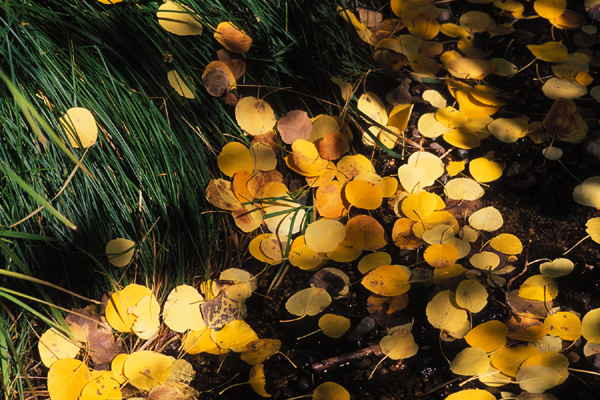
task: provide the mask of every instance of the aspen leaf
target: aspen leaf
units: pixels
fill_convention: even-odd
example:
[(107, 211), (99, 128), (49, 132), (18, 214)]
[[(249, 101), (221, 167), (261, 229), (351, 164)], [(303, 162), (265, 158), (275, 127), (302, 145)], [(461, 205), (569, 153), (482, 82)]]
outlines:
[(558, 284), (551, 278), (540, 274), (529, 277), (519, 288), (519, 296), (526, 299), (541, 301), (548, 301), (554, 299), (558, 293)]
[(491, 320), (475, 326), (465, 335), (464, 340), (471, 346), (483, 349), (486, 353), (490, 353), (503, 347), (506, 345), (508, 329), (505, 324), (500, 321)]
[(587, 221), (586, 224), (586, 232), (590, 235), (591, 239), (597, 243), (600, 243), (600, 217), (595, 217), (597, 218), (592, 218)]
[(226, 353), (229, 350), (221, 349), (211, 337), (211, 331), (206, 327), (196, 331), (187, 331), (182, 338), (182, 349), (189, 354), (198, 354), (204, 352), (218, 355)]
[(262, 142), (254, 142), (249, 149), (253, 165), (253, 171), (265, 171), (274, 170), (277, 165), (277, 159), (272, 147), (266, 143)]
[(391, 265), (392, 258), (388, 253), (384, 252), (375, 252), (366, 255), (362, 257), (358, 264), (358, 269), (363, 275), (381, 266), (386, 265)]
[(334, 299), (345, 297), (349, 292), (350, 280), (347, 274), (338, 268), (327, 267), (319, 270), (314, 273), (307, 283), (311, 286), (318, 287), (325, 289)]
[(243, 31), (238, 28), (231, 22), (220, 22), (214, 34), (215, 39), (224, 47), (229, 51), (239, 54), (247, 52), (250, 48), (253, 40)]
[[(573, 197), (576, 202), (583, 205), (595, 208), (600, 209), (600, 176), (596, 176), (585, 179), (580, 185), (577, 185), (573, 191)], [(589, 225), (588, 230), (596, 233), (599, 229), (595, 226), (599, 225), (598, 224), (595, 218), (588, 220)], [(593, 237), (597, 236), (587, 231), (592, 236), (592, 240), (600, 243), (600, 242)]]
[(532, 53), (536, 58), (543, 61), (552, 62), (563, 62), (567, 60), (568, 56), (568, 50), (565, 45), (562, 44), (562, 42), (548, 42), (543, 44), (537, 45), (528, 45), (526, 46)]
[(468, 316), (466, 311), (455, 306), (454, 303), (454, 293), (448, 290), (444, 290), (436, 294), (431, 301), (427, 304), (426, 313), (428, 320), (434, 327), (447, 332), (451, 332), (456, 331), (462, 328), (468, 320)]
[(242, 231), (248, 233), (252, 232), (260, 227), (263, 221), (262, 212), (260, 208), (250, 204), (243, 205), (238, 209), (231, 212), (231, 214), (237, 227)]
[(285, 304), (286, 309), (289, 313), (300, 317), (307, 316), (313, 316), (323, 311), (332, 301), (331, 297), (327, 291), (321, 288), (313, 287), (301, 290), (290, 297)]
[(436, 179), (440, 177), (444, 172), (444, 165), (440, 158), (434, 154), (427, 152), (424, 151), (420, 152), (416, 152), (410, 155), (407, 161), (407, 165), (412, 165), (419, 168), (423, 168), (427, 173), (429, 178), (432, 182)]
[(494, 400), (497, 398), (489, 392), (485, 390), (477, 389), (466, 389), (452, 394), (446, 397), (445, 400)]
[(330, 219), (321, 219), (311, 223), (307, 227), (304, 235), (306, 244), (310, 249), (316, 252), (327, 252), (335, 250), (340, 243), (346, 236), (346, 229), (342, 223), (336, 220)]
[[(388, 119), (388, 115), (385, 109), (385, 105), (377, 95), (368, 91), (359, 97), (357, 105), (358, 110), (364, 114), (370, 119), (374, 121), (383, 126), (387, 125)], [(372, 121), (367, 121), (370, 123)]]
[(244, 144), (237, 142), (230, 142), (223, 147), (220, 154), (217, 157), (218, 168), (226, 175), (230, 177), (240, 171), (253, 172), (254, 168), (252, 156), (249, 150)]
[(558, 258), (551, 261), (540, 264), (540, 272), (544, 275), (549, 277), (554, 278), (567, 275), (574, 269), (574, 265), (572, 261), (568, 259), (564, 258)]
[(389, 114), (389, 118), (386, 125), (390, 127), (396, 128), (398, 133), (401, 135), (406, 129), (414, 106), (414, 104), (398, 104), (391, 110)]
[(519, 367), (523, 361), (532, 356), (540, 352), (537, 348), (529, 346), (515, 346), (511, 347), (504, 347), (490, 355), (490, 359), (492, 366), (496, 368), (506, 375), (514, 378)]
[(266, 380), (264, 372), (264, 366), (261, 364), (257, 364), (252, 367), (249, 372), (249, 379), (248, 381), (255, 392), (262, 397), (271, 397), (271, 395), (266, 392)]
[(440, 31), (445, 35), (452, 38), (457, 38), (468, 37), (469, 33), (466, 29), (459, 25), (452, 23), (445, 23), (440, 25)]
[(447, 106), (446, 100), (438, 91), (434, 90), (427, 90), (422, 93), (422, 98), (430, 103), (433, 107), (438, 108), (443, 108)]
[(448, 71), (453, 77), (461, 79), (482, 79), (484, 78), (495, 70), (495, 66), (490, 61), (478, 58), (461, 57), (453, 60), (446, 66)]
[(557, 160), (561, 158), (563, 154), (563, 152), (560, 148), (553, 146), (551, 147), (545, 147), (542, 151), (543, 156), (547, 159), (553, 161)]
[(129, 309), (134, 306), (143, 298), (152, 294), (151, 290), (145, 286), (134, 284), (130, 284), (123, 289), (112, 294), (109, 298), (105, 312), (107, 322), (116, 330), (120, 332), (132, 332), (132, 327), (137, 318), (133, 315), (129, 313)]
[(564, 340), (568, 340), (572, 341), (581, 338), (581, 321), (578, 316), (570, 312), (559, 312), (555, 314), (548, 315), (544, 321), (544, 323), (548, 330), (549, 335), (557, 336)]
[(166, 31), (180, 36), (199, 35), (202, 33), (202, 24), (195, 18), (195, 14), (187, 8), (177, 3), (171, 1), (167, 1), (158, 8), (157, 17), (159, 23)]
[(417, 352), (419, 348), (415, 341), (413, 336), (409, 329), (403, 329), (395, 330), (392, 334), (384, 336), (379, 343), (382, 353), (394, 360), (405, 359), (414, 356)]
[(384, 247), (387, 243), (383, 226), (374, 218), (368, 215), (358, 215), (348, 220), (346, 224), (346, 228), (351, 228), (356, 227), (364, 240), (363, 249), (368, 250), (376, 250)]
[(315, 207), (320, 215), (325, 218), (337, 219), (346, 215), (348, 211), (347, 205), (342, 198), (341, 191), (343, 187), (342, 183), (338, 182), (337, 180), (333, 180), (317, 188), (315, 196)]
[(519, 369), (515, 377), (516, 380), (519, 384), (520, 388), (530, 393), (542, 393), (551, 388), (559, 384), (560, 374), (553, 369), (542, 365), (530, 365)]
[(418, 167), (413, 165), (405, 164), (398, 169), (398, 175), (400, 183), (405, 190), (410, 193), (414, 194), (422, 191), (424, 188), (432, 185), (434, 181), (430, 178), (430, 174), (423, 168)]
[(218, 346), (223, 349), (228, 349), (237, 352), (242, 352), (245, 346), (249, 343), (259, 339), (255, 331), (251, 328), (249, 324), (242, 320), (235, 320), (228, 323), (220, 330), (216, 332), (214, 339)]
[(507, 143), (512, 143), (517, 141), (522, 136), (523, 128), (520, 119), (497, 118), (487, 126), (490, 133), (495, 137), (502, 142)]
[[(226, 94), (231, 90), (236, 88), (236, 78), (229, 66), (225, 63), (220, 61), (211, 61), (206, 67), (202, 75), (202, 83), (208, 93), (214, 97), (220, 97)], [(182, 83), (176, 83), (176, 86), (170, 82), (176, 91), (179, 86), (183, 89)], [(178, 92), (180, 95), (186, 97), (181, 93)], [(183, 82), (184, 82), (180, 79), (178, 80)]]
[(467, 117), (458, 110), (452, 107), (448, 106), (447, 107), (438, 109), (435, 113), (435, 118), (441, 123), (445, 126), (449, 128), (457, 128), (464, 127), (467, 121)]
[(482, 197), (485, 192), (483, 188), (475, 181), (471, 179), (467, 178), (454, 178), (448, 182), (445, 186), (445, 192), (447, 196), (451, 199), (460, 201), (464, 200), (471, 201), (476, 200)]
[(493, 58), (489, 61), (495, 66), (495, 70), (493, 74), (504, 77), (510, 76), (514, 74), (518, 71), (518, 67), (514, 64), (507, 60), (502, 58)]
[(457, 261), (458, 257), (458, 251), (456, 247), (451, 244), (446, 243), (444, 244), (434, 244), (428, 247), (425, 251), (423, 255), (426, 262), (431, 266), (437, 268), (444, 268), (452, 266)]
[(93, 378), (87, 366), (80, 361), (70, 358), (65, 358), (54, 361), (48, 372), (48, 392), (52, 400), (77, 400), (83, 388)]
[(351, 325), (349, 318), (334, 314), (325, 314), (318, 320), (318, 325), (322, 330), (325, 335), (332, 338), (339, 338), (345, 334)]
[(449, 132), (452, 128), (448, 127), (436, 119), (435, 113), (425, 113), (418, 119), (417, 127), (420, 133), (425, 137), (434, 139), (441, 135)]
[(451, 226), (444, 224), (434, 226), (422, 234), (422, 239), (429, 244), (433, 245), (435, 244), (452, 243), (455, 237), (454, 234), (454, 230)]
[(582, 321), (582, 334), (587, 341), (591, 343), (600, 343), (600, 308), (590, 310), (583, 318)]
[(297, 139), (301, 139), (308, 140), (310, 137), (312, 129), (312, 122), (305, 111), (297, 110), (291, 110), (277, 121), (277, 129), (284, 143), (291, 144)]
[(496, 230), (500, 228), (503, 224), (503, 220), (502, 216), (498, 210), (492, 206), (488, 206), (490, 207), (485, 207), (477, 211), (470, 215), (468, 220), (471, 227), (475, 229), (480, 230), (491, 232)]
[(122, 375), (124, 362), (129, 355), (125, 353), (121, 353), (114, 357), (111, 363), (111, 371), (113, 374), (114, 379), (116, 379), (120, 385), (126, 384), (127, 378)]
[(453, 128), (450, 132), (443, 134), (443, 139), (448, 143), (453, 146), (463, 149), (469, 150), (479, 146), (480, 144), (480, 137), (474, 132), (467, 128)]
[(130, 384), (141, 390), (149, 390), (154, 387), (165, 383), (169, 377), (171, 373), (173, 365), (173, 358), (156, 352), (143, 350), (134, 352), (128, 356), (123, 365), (123, 374), (128, 380)]
[(160, 305), (155, 297), (153, 293), (142, 298), (136, 305), (129, 308), (128, 312), (136, 317), (135, 321), (132, 325), (131, 330), (140, 338), (146, 340), (150, 339), (158, 330), (160, 326), (160, 322), (159, 318), (160, 312)]
[(240, 209), (242, 205), (232, 189), (232, 182), (222, 179), (211, 179), (206, 189), (206, 197), (209, 202), (216, 207), (221, 209), (234, 212)]
[(312, 400), (350, 400), (350, 395), (348, 391), (342, 386), (334, 382), (325, 382), (316, 387), (314, 391), (312, 396)]
[(369, 272), (361, 281), (362, 285), (372, 292), (382, 296), (397, 296), (406, 292), (410, 289), (410, 285), (408, 282), (410, 275), (405, 268), (399, 265), (383, 265)]
[(38, 344), (38, 349), (42, 363), (47, 367), (50, 367), (56, 360), (68, 358), (75, 358), (81, 349), (79, 345), (75, 342), (62, 334), (56, 328), (50, 328), (41, 335)]
[(542, 123), (543, 127), (549, 132), (563, 136), (570, 136), (578, 132), (578, 128), (576, 114), (576, 105), (572, 100), (560, 97), (561, 98), (556, 99), (547, 114)]
[(235, 113), (236, 120), (241, 129), (248, 134), (254, 136), (261, 135), (271, 131), (276, 122), (275, 115), (270, 105), (263, 100), (250, 96), (241, 99), (236, 106)]
[(478, 347), (469, 347), (462, 350), (452, 361), (450, 365), (450, 370), (456, 374), (460, 375), (469, 376), (480, 375), (488, 371), (490, 365), (490, 361), (485, 351)]
[[(510, 338), (517, 340), (532, 342), (544, 337), (547, 333), (547, 328), (542, 322), (528, 314), (519, 314), (519, 318), (518, 320), (512, 315), (505, 323), (509, 331), (507, 335)], [(510, 305), (514, 305), (513, 301)]]
[(496, 90), (488, 86), (482, 85), (477, 85), (473, 87), (470, 93), (473, 97), (473, 98), (482, 103), (493, 106), (500, 106), (507, 105), (508, 101), (500, 97), (500, 93)]
[(344, 190), (345, 196), (349, 203), (355, 207), (368, 210), (375, 210), (381, 206), (383, 199), (383, 192), (379, 186), (370, 182), (355, 179), (352, 181), (347, 183)]
[[(418, 248), (424, 244), (424, 242), (416, 236), (413, 232), (412, 228), (415, 223), (416, 222), (408, 218), (399, 218), (394, 224), (392, 234), (392, 240), (396, 246), (402, 249), (413, 250)], [(360, 262), (359, 264), (359, 271), (360, 269)], [(384, 264), (390, 264), (390, 262)]]
[(312, 250), (305, 244), (305, 240), (303, 234), (294, 239), (289, 251), (288, 259), (291, 264), (303, 270), (311, 270), (319, 266), (323, 261), (323, 257), (319, 253)]
[(429, 192), (424, 191), (417, 193), (413, 193), (406, 197), (402, 202), (401, 208), (404, 215), (414, 221), (423, 221), (434, 212), (438, 205), (438, 196)]
[(514, 235), (506, 233), (502, 233), (492, 238), (490, 242), (490, 246), (494, 249), (504, 254), (511, 255), (517, 255), (522, 252), (523, 248), (521, 241)]
[(476, 313), (482, 310), (487, 304), (488, 293), (485, 287), (480, 283), (474, 280), (463, 280), (458, 286), (455, 295), (456, 304), (462, 308), (466, 309), (472, 313)]
[(462, 14), (459, 20), (460, 26), (471, 34), (485, 32), (490, 24), (492, 23), (490, 16), (486, 13), (478, 11), (470, 11)]
[(565, 0), (535, 0), (534, 5), (534, 10), (542, 17), (546, 19), (551, 19), (556, 18), (563, 14), (566, 9), (567, 1)]
[(375, 173), (374, 168), (371, 162), (364, 156), (360, 154), (352, 156), (349, 155), (345, 156), (338, 162), (337, 167), (338, 172), (336, 174), (337, 179), (341, 182), (345, 182), (350, 180), (364, 172), (370, 172)]
[(112, 240), (108, 242), (106, 246), (105, 251), (108, 257), (108, 261), (113, 265), (119, 267), (123, 267), (128, 265), (132, 259), (134, 255), (135, 247), (135, 242), (128, 239), (122, 238), (118, 238)]
[(258, 339), (246, 344), (241, 354), (241, 359), (250, 365), (255, 365), (260, 364), (279, 351), (281, 345), (281, 341), (276, 339)]
[[(170, 85), (177, 93), (180, 96), (189, 99), (195, 99), (194, 89), (195, 90), (192, 78), (188, 77), (183, 78), (177, 70), (172, 70), (167, 73), (167, 78)], [(192, 88), (189, 87), (192, 86)]]
[(489, 105), (481, 102), (471, 95), (472, 90), (460, 89), (456, 91), (456, 99), (459, 104), (461, 113), (466, 117), (470, 119), (479, 119), (488, 117), (498, 111), (498, 106)]
[(407, 24), (410, 33), (416, 37), (426, 40), (430, 40), (436, 37), (439, 32), (440, 25), (436, 18), (432, 16), (427, 13), (419, 13), (411, 22), (411, 24)]
[(469, 162), (469, 171), (471, 175), (478, 182), (484, 183), (493, 181), (501, 177), (503, 171), (503, 167), (500, 163), (490, 160), (485, 157), (481, 157), (474, 159)]
[(587, 94), (587, 88), (574, 80), (564, 80), (554, 77), (552, 77), (546, 81), (542, 87), (543, 93), (549, 98), (555, 100), (562, 97), (562, 98), (571, 99), (578, 98)]
[(98, 135), (98, 129), (93, 114), (87, 109), (78, 107), (68, 109), (66, 114), (61, 117), (59, 121), (66, 133), (70, 144), (75, 148), (84, 147), (82, 148), (87, 148), (96, 143)]
[(204, 299), (202, 295), (194, 287), (187, 285), (181, 285), (174, 288), (168, 296), (163, 309), (163, 319), (166, 325), (173, 331), (182, 333), (189, 329), (195, 331), (202, 329), (205, 325), (200, 309), (200, 304)]
[(119, 386), (119, 382), (114, 378), (112, 373), (108, 371), (101, 371), (100, 375), (95, 377), (84, 386), (79, 397), (79, 400), (108, 400), (122, 398), (122, 394)]
[(411, 68), (414, 72), (418, 74), (422, 74), (428, 77), (433, 77), (440, 71), (441, 67), (439, 63), (433, 58), (429, 57), (424, 54), (417, 54), (410, 59), (409, 63)]

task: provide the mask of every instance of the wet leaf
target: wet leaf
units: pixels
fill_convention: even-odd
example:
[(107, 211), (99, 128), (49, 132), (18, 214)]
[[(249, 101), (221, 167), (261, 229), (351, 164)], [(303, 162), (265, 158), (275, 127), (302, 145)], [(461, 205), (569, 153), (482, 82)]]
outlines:
[(462, 308), (466, 309), (472, 313), (476, 313), (482, 310), (487, 304), (488, 293), (485, 287), (480, 283), (474, 280), (463, 280), (458, 286), (455, 295), (456, 304)]
[(478, 210), (469, 216), (469, 224), (475, 229), (490, 232), (494, 231), (500, 228), (503, 224), (503, 219), (501, 213), (497, 209), (492, 206), (488, 206)]
[(379, 295), (386, 296), (397, 296), (408, 291), (410, 289), (410, 285), (408, 282), (410, 275), (405, 267), (398, 265), (384, 265), (373, 270), (363, 277), (361, 281), (362, 285), (372, 292)]
[(475, 181), (471, 179), (467, 178), (456, 178), (449, 181), (445, 186), (445, 191), (447, 196), (451, 199), (460, 201), (465, 200), (471, 201), (476, 200), (482, 197), (485, 192), (483, 188)]
[(340, 338), (347, 332), (351, 325), (350, 320), (346, 317), (334, 314), (325, 314), (318, 320), (318, 325), (322, 330), (325, 335), (332, 338)]
[(281, 341), (276, 339), (258, 339), (246, 344), (241, 354), (241, 359), (250, 365), (255, 365), (260, 364), (279, 351), (281, 345)]
[(539, 274), (540, 275), (535, 275), (529, 278), (523, 283), (519, 289), (519, 296), (527, 299), (541, 301), (548, 301), (554, 299), (558, 293), (558, 284), (552, 278)]
[(591, 343), (600, 343), (600, 308), (595, 308), (586, 313), (582, 320), (582, 334), (587, 341)]
[(543, 44), (537, 45), (528, 45), (526, 46), (532, 53), (536, 58), (543, 61), (552, 62), (563, 62), (567, 60), (568, 54), (568, 50), (565, 45), (562, 44), (562, 42), (548, 42)]
[(131, 261), (134, 255), (135, 249), (135, 242), (128, 239), (122, 238), (118, 238), (110, 241), (106, 244), (105, 252), (108, 257), (108, 261), (113, 265), (119, 267), (123, 267), (128, 265)]
[(301, 290), (290, 297), (285, 304), (286, 309), (289, 313), (300, 317), (307, 316), (313, 316), (318, 314), (324, 310), (331, 302), (331, 297), (327, 291), (321, 288), (313, 287)]
[(549, 335), (557, 336), (564, 340), (568, 340), (572, 341), (581, 338), (581, 321), (578, 316), (570, 312), (559, 312), (552, 315), (548, 315), (544, 321), (544, 323), (548, 330)]
[(202, 25), (196, 17), (196, 14), (186, 7), (177, 3), (171, 1), (167, 1), (158, 8), (157, 17), (159, 23), (166, 31), (180, 36), (199, 35), (202, 33)]
[(523, 361), (532, 356), (540, 352), (537, 348), (529, 346), (515, 346), (511, 347), (505, 347), (491, 354), (490, 359), (492, 366), (496, 368), (506, 375), (514, 378), (519, 367)]
[(235, 320), (228, 323), (220, 330), (215, 333), (214, 340), (218, 346), (223, 349), (228, 349), (237, 352), (242, 352), (246, 345), (258, 339), (256, 332), (251, 328), (249, 324), (242, 320)]
[(483, 349), (486, 353), (490, 353), (503, 347), (506, 345), (506, 339), (508, 330), (505, 324), (500, 321), (490, 320), (475, 326), (464, 337), (465, 341), (471, 346)]
[[(576, 186), (573, 191), (573, 197), (576, 202), (583, 205), (595, 208), (600, 209), (600, 176), (596, 176), (585, 179), (581, 184)], [(595, 232), (599, 230), (598, 228), (594, 228), (598, 225), (595, 218), (588, 220), (589, 225), (588, 230)], [(600, 241), (594, 239), (597, 235), (587, 232), (592, 235), (593, 240), (600, 243)]]
[(273, 111), (270, 105), (263, 100), (250, 96), (241, 99), (236, 106), (235, 113), (236, 120), (240, 128), (248, 134), (254, 136), (261, 135), (271, 131), (276, 122), (276, 119)]
[(490, 245), (493, 249), (507, 255), (517, 255), (522, 252), (523, 248), (521, 241), (514, 235), (507, 233), (503, 233), (498, 235), (491, 239)]
[(456, 374), (467, 376), (480, 375), (488, 371), (490, 365), (490, 361), (485, 351), (478, 347), (469, 347), (462, 350), (452, 361), (450, 365), (450, 370)]
[(447, 332), (452, 332), (457, 331), (463, 327), (468, 320), (467, 312), (466, 311), (455, 306), (454, 293), (448, 290), (444, 290), (436, 294), (431, 301), (427, 304), (426, 313), (428, 320), (434, 327)]
[(564, 258), (558, 258), (551, 261), (540, 264), (540, 273), (546, 276), (553, 278), (568, 275), (574, 268), (573, 262), (568, 259)]
[(261, 364), (257, 364), (250, 369), (248, 382), (249, 382), (254, 391), (262, 397), (271, 397), (271, 395), (266, 392), (266, 380), (264, 372), (264, 366)]
[(409, 329), (398, 329), (391, 334), (383, 337), (379, 343), (382, 353), (394, 360), (398, 360), (408, 358), (414, 356), (417, 352), (419, 348), (415, 341), (413, 336)]
[(489, 392), (484, 390), (478, 389), (467, 389), (460, 391), (456, 392), (446, 397), (445, 400), (493, 400), (497, 398)]
[(516, 381), (518, 382), (521, 389), (531, 393), (541, 393), (559, 384), (560, 374), (553, 369), (542, 365), (531, 365), (519, 369), (515, 377)]
[(312, 400), (350, 400), (350, 395), (346, 389), (342, 386), (334, 382), (324, 382), (319, 385), (314, 391), (312, 396)]

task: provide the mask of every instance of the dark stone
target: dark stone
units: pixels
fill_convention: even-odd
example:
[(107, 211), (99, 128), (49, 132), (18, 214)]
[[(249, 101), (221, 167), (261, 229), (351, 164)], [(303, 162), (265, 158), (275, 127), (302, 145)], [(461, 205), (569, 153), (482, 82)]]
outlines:
[(587, 136), (582, 146), (582, 155), (585, 160), (590, 163), (596, 165), (600, 165), (600, 130), (595, 130)]

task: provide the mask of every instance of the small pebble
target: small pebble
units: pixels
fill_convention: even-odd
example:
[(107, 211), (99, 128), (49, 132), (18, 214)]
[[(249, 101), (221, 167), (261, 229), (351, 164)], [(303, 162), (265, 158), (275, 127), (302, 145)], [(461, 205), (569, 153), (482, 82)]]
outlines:
[(583, 143), (582, 148), (582, 155), (585, 160), (590, 163), (596, 165), (600, 165), (600, 130), (596, 130), (588, 135)]

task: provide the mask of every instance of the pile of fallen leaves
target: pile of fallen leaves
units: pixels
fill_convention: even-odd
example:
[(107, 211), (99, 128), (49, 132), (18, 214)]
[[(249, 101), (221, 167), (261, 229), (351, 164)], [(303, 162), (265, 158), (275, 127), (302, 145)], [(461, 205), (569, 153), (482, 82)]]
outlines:
[[(268, 101), (250, 95), (238, 99), (233, 92), (246, 67), (239, 55), (251, 50), (252, 38), (227, 21), (216, 27), (215, 38), (225, 49), (205, 68), (201, 81), (208, 92), (235, 109), (236, 122), (247, 136), (224, 146), (216, 159), (223, 178), (213, 178), (206, 189), (207, 201), (230, 214), (239, 231), (252, 236), (247, 251), (267, 268), (291, 266), (309, 272), (306, 287), (286, 299), (285, 308), (298, 319), (322, 314), (334, 300), (347, 296), (352, 287), (345, 269), (356, 268), (363, 275), (359, 283), (372, 293), (365, 307), (386, 332), (378, 341), (383, 358), (399, 360), (415, 356), (420, 351), (410, 323), (394, 325), (390, 316), (407, 308), (413, 288), (429, 288), (433, 295), (419, 310), (439, 333), (441, 342), (464, 341), (464, 349), (448, 362), (451, 372), (490, 387), (509, 386), (530, 393), (542, 393), (565, 382), (570, 372), (566, 349), (581, 348), (585, 357), (600, 353), (600, 308), (583, 314), (552, 304), (560, 289), (559, 278), (569, 274), (576, 266), (569, 258), (522, 260), (522, 240), (508, 232), (500, 232), (505, 222), (499, 209), (482, 203), (486, 185), (502, 177), (506, 164), (491, 150), (471, 159), (456, 156), (459, 151), (483, 148), (487, 140), (511, 143), (526, 139), (545, 146), (542, 151), (548, 162), (559, 162), (562, 152), (556, 142), (583, 142), (589, 130), (573, 99), (599, 102), (599, 86), (593, 86), (593, 44), (599, 43), (596, 26), (587, 20), (597, 17), (600, 3), (586, 0), (587, 17), (568, 9), (566, 1), (535, 0), (532, 5), (513, 1), (468, 1), (475, 6), (487, 5), (454, 17), (429, 1), (392, 0), (390, 19), (377, 12), (359, 9), (359, 17), (342, 7), (337, 12), (372, 50), (374, 60), (394, 74), (410, 76), (384, 98), (367, 90), (358, 95), (360, 83), (332, 78), (346, 103), (339, 115), (310, 115), (310, 110), (292, 110), (278, 118)], [(251, 366), (247, 383), (261, 396), (268, 397), (263, 362), (281, 349), (279, 340), (259, 337), (246, 320), (246, 301), (257, 289), (256, 276), (244, 270), (231, 268), (197, 288), (184, 284), (173, 289), (162, 306), (150, 288), (133, 283), (107, 296), (102, 311), (74, 310), (66, 319), (71, 334), (67, 337), (54, 327), (41, 336), (39, 346), (42, 362), (49, 368), (48, 389), (52, 400), (105, 399), (140, 396), (152, 399), (197, 397), (198, 393), (189, 385), (195, 373), (184, 354), (237, 354)], [(545, 116), (513, 115), (504, 109), (515, 97), (484, 81), (490, 75), (507, 79), (525, 69), (504, 58), (486, 58), (493, 52), (478, 43), (514, 33), (517, 21), (541, 17), (558, 29), (578, 29), (580, 49), (570, 55), (565, 45), (557, 41), (526, 45), (533, 64), (552, 73), (541, 86), (541, 93), (554, 101)], [(159, 8), (157, 20), (167, 31), (176, 35), (202, 34), (202, 25), (184, 5), (168, 1)], [(61, 121), (74, 146), (90, 147), (96, 142), (97, 130), (93, 115), (85, 109), (72, 109)], [(421, 94), (430, 111), (421, 114), (415, 124), (423, 140), (417, 142), (404, 136), (414, 109), (408, 88), (412, 79), (434, 83), (445, 82), (445, 94), (430, 88)], [(357, 141), (366, 148), (381, 149), (402, 159), (401, 166), (383, 176), (367, 156), (352, 151)], [(490, 290), (502, 290), (511, 318), (474, 323), (473, 316), (487, 307)], [(119, 237), (106, 246), (108, 261), (119, 268), (135, 262), (136, 243)], [(600, 208), (600, 176), (592, 176), (573, 188), (573, 200), (585, 206)], [(324, 336), (340, 338), (352, 327), (348, 317), (325, 312), (317, 322)], [(181, 348), (177, 358), (144, 347), (169, 330)], [(196, 88), (192, 77), (182, 77), (174, 69), (167, 79), (178, 95), (193, 101)], [(313, 399), (345, 399), (351, 395), (338, 383), (326, 382), (314, 388)], [(448, 400), (496, 398), (484, 389), (466, 389), (447, 396)], [(592, 240), (600, 244), (600, 218), (590, 218), (585, 225)], [(391, 249), (415, 253), (416, 263), (400, 266)], [(127, 351), (114, 332), (135, 334), (139, 341)], [(446, 147), (442, 154), (427, 150), (427, 144), (441, 139)], [(520, 271), (531, 273), (517, 288), (511, 287)], [(357, 124), (349, 115), (348, 109), (356, 109)]]

